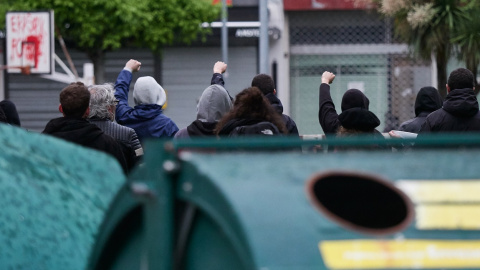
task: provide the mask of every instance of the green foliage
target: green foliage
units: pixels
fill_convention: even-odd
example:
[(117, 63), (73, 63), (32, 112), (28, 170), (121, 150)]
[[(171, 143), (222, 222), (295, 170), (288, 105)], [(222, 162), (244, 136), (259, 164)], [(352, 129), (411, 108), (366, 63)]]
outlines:
[[(458, 26), (453, 33), (451, 41), (459, 46), (456, 47), (457, 51), (457, 55), (459, 59), (465, 62), (467, 68), (476, 74), (478, 70), (478, 66), (480, 62), (480, 18), (478, 15), (480, 11), (480, 4), (476, 1), (472, 1), (468, 10), (465, 15), (468, 19)], [(477, 92), (479, 90), (477, 86), (476, 88)]]
[(472, 11), (471, 13), (472, 15), (470, 20), (466, 23), (462, 25), (455, 31), (453, 36), (452, 41), (459, 45), (459, 54), (460, 58), (466, 62), (469, 59), (475, 59), (476, 63), (480, 62), (480, 17), (477, 15), (479, 11)]
[[(135, 36), (136, 40), (143, 43), (153, 51), (157, 51), (162, 48), (162, 45), (170, 45), (176, 42), (185, 43), (189, 43), (197, 39), (199, 34), (203, 37), (209, 32), (209, 29), (204, 29), (200, 26), (202, 22), (210, 22), (218, 18), (220, 11), (220, 6), (212, 6), (211, 1), (207, 0), (156, 0), (146, 1), (141, 3), (142, 7), (147, 15), (143, 16), (140, 21), (141, 26), (139, 31)], [(163, 27), (151, 27), (160, 25)]]
[[(432, 1), (413, 1), (416, 3), (409, 5), (403, 9), (398, 11), (394, 14), (395, 22), (395, 29), (396, 33), (400, 38), (413, 46), (415, 52), (425, 59), (430, 59), (432, 52), (440, 50), (446, 54), (446, 58), (450, 54), (452, 47), (450, 41), (451, 32), (463, 21), (468, 19), (465, 13), (466, 7), (458, 0), (436, 0)], [(412, 22), (412, 16), (416, 11), (415, 9), (428, 4), (432, 7), (429, 12), (431, 12), (430, 20), (423, 22)], [(424, 18), (429, 16), (423, 16)]]
[(205, 21), (210, 22), (218, 17), (219, 7), (212, 6), (210, 1), (205, 0), (79, 0), (3, 0), (0, 4), (0, 27), (4, 28), (5, 20), (5, 11), (18, 10), (40, 10), (53, 9), (55, 14), (55, 27), (66, 40), (71, 40), (80, 49), (90, 54), (117, 49), (134, 40), (138, 44), (156, 50), (167, 44), (175, 42), (190, 42), (196, 39), (198, 34), (205, 34), (207, 30), (201, 28), (200, 24)]
[[(438, 86), (440, 92), (443, 96), (447, 95), (444, 86), (446, 83), (446, 67), (451, 54), (456, 46), (460, 45), (461, 49), (461, 53), (469, 54), (473, 53), (472, 47), (478, 51), (479, 47), (472, 46), (477, 42), (472, 41), (476, 37), (473, 32), (467, 33), (465, 30), (462, 35), (457, 34), (460, 29), (466, 30), (470, 25), (473, 19), (478, 16), (478, 0), (378, 0), (379, 6), (379, 11), (386, 15), (394, 18), (395, 26), (395, 32), (401, 39), (410, 44), (414, 52), (425, 59), (430, 59), (431, 55), (435, 55), (437, 62)], [(466, 41), (468, 35), (472, 42)], [(464, 47), (470, 42), (470, 47)]]

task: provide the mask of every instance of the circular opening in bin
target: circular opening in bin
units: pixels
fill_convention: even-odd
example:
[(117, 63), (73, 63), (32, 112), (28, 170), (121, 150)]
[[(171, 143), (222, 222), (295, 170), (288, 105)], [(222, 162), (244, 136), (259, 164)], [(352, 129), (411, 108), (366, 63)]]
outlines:
[(337, 172), (330, 172), (322, 174), (316, 175), (308, 182), (307, 191), (312, 201), (317, 208), (329, 218), (348, 228), (370, 234), (387, 234), (394, 233), (403, 229), (408, 226), (413, 217), (413, 208), (412, 203), (408, 197), (400, 190), (388, 181), (376, 176), (359, 173)]

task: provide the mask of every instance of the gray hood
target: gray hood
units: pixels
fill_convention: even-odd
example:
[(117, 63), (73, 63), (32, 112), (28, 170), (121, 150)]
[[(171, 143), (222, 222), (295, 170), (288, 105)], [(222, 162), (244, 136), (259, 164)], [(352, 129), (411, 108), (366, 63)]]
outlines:
[(162, 86), (158, 84), (154, 78), (150, 76), (145, 76), (137, 79), (137, 80), (134, 86), (133, 95), (135, 105), (148, 104), (156, 104), (162, 106), (166, 103), (166, 95), (165, 91)]
[(220, 85), (215, 84), (210, 86), (205, 89), (200, 98), (199, 102), (197, 106), (197, 120), (204, 122), (218, 122), (233, 106), (232, 102), (228, 93), (225, 88)]

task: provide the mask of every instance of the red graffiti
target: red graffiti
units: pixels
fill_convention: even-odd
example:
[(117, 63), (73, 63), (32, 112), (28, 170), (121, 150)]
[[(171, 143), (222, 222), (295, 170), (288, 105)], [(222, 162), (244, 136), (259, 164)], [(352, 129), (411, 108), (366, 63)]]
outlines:
[(43, 19), (38, 17), (33, 16), (30, 14), (26, 15), (25, 17), (25, 15), (11, 16), (10, 21), (11, 29), (12, 33), (23, 33), (38, 34), (42, 32), (44, 30), (40, 27), (45, 23)]
[(7, 13), (7, 45), (8, 50), (7, 63), (14, 66), (28, 66), (32, 67), (34, 72), (41, 72), (50, 70), (50, 65), (51, 61), (50, 54), (51, 47), (50, 46), (51, 38), (50, 34), (51, 28), (51, 18), (48, 12), (33, 12), (31, 13), (13, 12), (11, 13)]
[(10, 50), (11, 48), (11, 54), (10, 56), (11, 60), (21, 57), (22, 53), (22, 48), (21, 44), (23, 40), (24, 39), (15, 38), (13, 39), (11, 45), (12, 43)]
[(43, 58), (42, 57), (43, 53), (42, 50), (44, 40), (44, 36), (48, 35), (45, 26), (49, 20), (34, 13), (20, 13), (9, 16), (8, 20), (10, 33), (9, 31), (10, 40), (9, 49), (12, 51), (9, 54), (9, 60), (17, 65), (28, 65), (34, 68), (38, 68)]
[(43, 36), (29, 36), (24, 39), (12, 39), (12, 44), (11, 48), (12, 52), (10, 56), (11, 60), (17, 59), (21, 59), (25, 60), (29, 63), (19, 63), (19, 64), (26, 65), (33, 62), (34, 67), (37, 68), (39, 63), (39, 60), (42, 54), (41, 47)]
[(34, 63), (34, 67), (37, 68), (38, 66), (39, 58), (41, 55), (41, 48), (40, 46), (42, 37), (40, 36), (27, 36), (26, 41), (22, 42), (22, 49), (24, 57), (28, 62), (32, 62)]

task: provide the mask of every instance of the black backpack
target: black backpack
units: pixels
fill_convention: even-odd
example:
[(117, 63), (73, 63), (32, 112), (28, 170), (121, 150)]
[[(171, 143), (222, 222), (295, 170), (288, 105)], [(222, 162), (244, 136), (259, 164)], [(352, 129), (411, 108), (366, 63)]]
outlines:
[(256, 135), (257, 136), (264, 136), (281, 135), (281, 133), (275, 125), (270, 122), (264, 121), (252, 125), (242, 126), (237, 127), (232, 130), (229, 135), (229, 137), (248, 136)]

